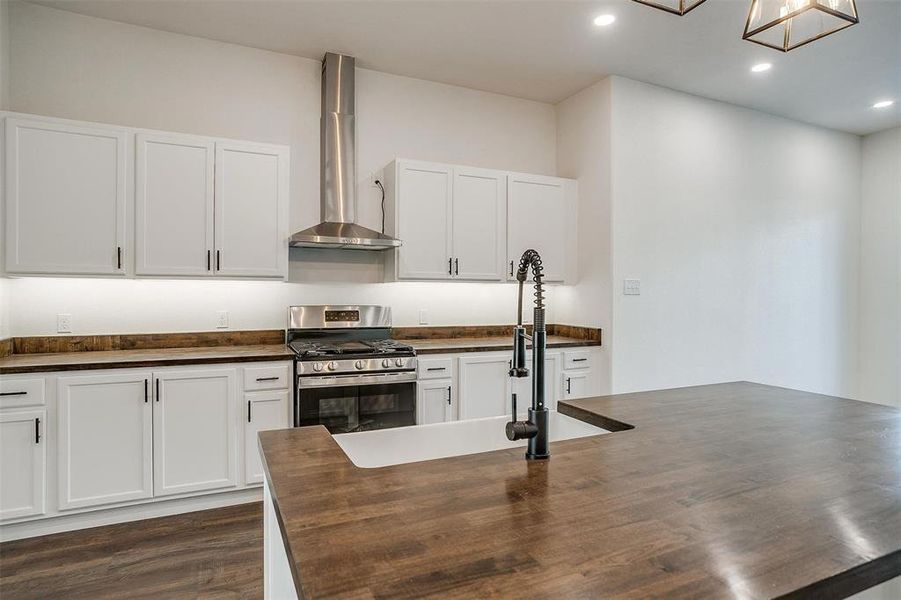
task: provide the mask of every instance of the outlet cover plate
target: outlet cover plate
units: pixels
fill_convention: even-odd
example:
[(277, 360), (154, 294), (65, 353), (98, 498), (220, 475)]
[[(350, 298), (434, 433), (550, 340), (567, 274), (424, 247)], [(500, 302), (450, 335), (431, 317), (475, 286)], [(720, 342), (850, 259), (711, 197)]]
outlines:
[(72, 314), (57, 314), (57, 333), (71, 333), (72, 329)]
[(216, 328), (229, 328), (229, 318), (228, 311), (217, 311), (217, 323)]
[(624, 279), (623, 294), (626, 295), (640, 295), (640, 283), (641, 283), (639, 279)]

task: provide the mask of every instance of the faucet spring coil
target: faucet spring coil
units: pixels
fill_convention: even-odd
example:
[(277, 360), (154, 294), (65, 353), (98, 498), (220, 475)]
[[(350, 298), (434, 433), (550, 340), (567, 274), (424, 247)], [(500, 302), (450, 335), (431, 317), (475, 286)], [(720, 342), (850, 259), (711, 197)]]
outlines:
[(533, 249), (529, 249), (523, 255), (521, 259), (517, 275), (517, 280), (524, 281), (530, 266), (532, 268), (535, 292), (534, 293), (536, 308), (542, 309), (545, 308), (544, 301), (543, 278), (543, 269), (542, 260), (537, 251)]

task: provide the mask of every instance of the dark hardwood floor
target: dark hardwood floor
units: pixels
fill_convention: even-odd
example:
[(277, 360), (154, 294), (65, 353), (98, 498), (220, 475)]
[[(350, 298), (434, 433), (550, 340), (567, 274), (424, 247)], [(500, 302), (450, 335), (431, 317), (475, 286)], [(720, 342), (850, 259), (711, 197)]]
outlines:
[(0, 599), (5, 600), (45, 599), (164, 598), (261, 598), (263, 549), (262, 502), (45, 536), (0, 544)]

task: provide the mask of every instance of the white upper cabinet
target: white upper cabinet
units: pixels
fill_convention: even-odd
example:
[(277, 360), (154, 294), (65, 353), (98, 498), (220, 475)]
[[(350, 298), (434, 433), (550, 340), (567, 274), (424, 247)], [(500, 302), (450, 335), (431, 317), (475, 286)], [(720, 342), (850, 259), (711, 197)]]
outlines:
[(236, 368), (207, 368), (199, 367), (180, 370), (163, 370), (154, 373), (155, 378), (153, 420), (153, 438), (154, 497), (230, 487), (237, 485), (236, 466), (237, 439), (236, 404)]
[(9, 117), (6, 122), (6, 266), (9, 273), (45, 273), (99, 275), (120, 275), (125, 273), (126, 168), (128, 139), (127, 130), (97, 125), (86, 126)]
[(152, 134), (139, 134), (136, 139), (135, 199), (136, 225), (135, 229), (136, 251), (136, 273), (140, 275), (208, 275), (212, 273), (214, 167), (215, 154), (214, 143), (206, 138), (178, 135)]
[(398, 161), (395, 185), (397, 222), (395, 234), (403, 243), (397, 254), (398, 265), (397, 274), (398, 278), (417, 279), (447, 279), (451, 276), (452, 220), (452, 201), (453, 177), (451, 168), (444, 165), (405, 161)]
[(545, 281), (563, 281), (567, 271), (567, 251), (571, 204), (567, 199), (566, 181), (558, 178), (517, 174), (508, 175), (507, 215), (508, 219), (507, 248), (507, 276), (513, 280), (521, 256), (525, 250), (532, 248), (538, 251), (542, 258)]
[(288, 149), (267, 145), (221, 142), (216, 144), (215, 223), (215, 252), (213, 268), (218, 275), (269, 277), (282, 277), (286, 276), (288, 255), (286, 226), (289, 173)]
[(150, 402), (150, 371), (125, 371), (86, 375), (61, 376), (58, 380), (58, 491), (60, 509), (69, 509), (148, 498), (152, 497), (152, 408)]
[(386, 199), (386, 233), (401, 239), (401, 247), (389, 253), (386, 269), (387, 279), (489, 281), (515, 280), (515, 268), (523, 252), (530, 247), (539, 250), (545, 266), (545, 280), (555, 282), (570, 280), (576, 276), (577, 227), (576, 222), (576, 181), (559, 178), (399, 159), (387, 166), (384, 172)]
[(506, 215), (506, 178), (503, 172), (461, 167), (454, 167), (453, 192), (453, 237), (452, 252), (454, 263), (454, 276), (461, 279), (474, 280), (500, 280), (504, 278)]

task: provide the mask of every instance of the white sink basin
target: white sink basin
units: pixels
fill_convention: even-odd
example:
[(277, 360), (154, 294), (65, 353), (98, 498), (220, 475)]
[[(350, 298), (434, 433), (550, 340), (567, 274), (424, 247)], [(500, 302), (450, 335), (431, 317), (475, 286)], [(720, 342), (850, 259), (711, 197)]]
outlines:
[[(511, 442), (505, 438), (505, 424), (509, 419), (508, 415), (478, 419), (335, 435), (333, 437), (356, 466), (364, 468), (373, 468), (484, 452), (526, 446), (526, 440)], [(551, 442), (604, 434), (609, 431), (550, 410), (549, 421), (549, 432)]]

